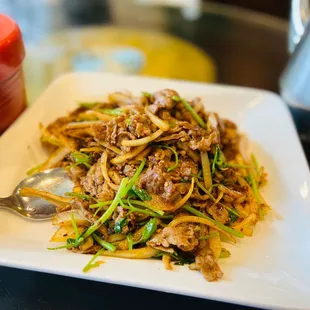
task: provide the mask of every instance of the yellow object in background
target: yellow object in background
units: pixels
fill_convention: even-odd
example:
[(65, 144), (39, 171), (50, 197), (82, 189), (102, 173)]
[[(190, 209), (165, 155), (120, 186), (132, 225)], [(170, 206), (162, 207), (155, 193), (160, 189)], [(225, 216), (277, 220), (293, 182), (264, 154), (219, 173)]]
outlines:
[(61, 73), (71, 71), (85, 71), (125, 73), (205, 82), (216, 82), (216, 71), (214, 61), (203, 51), (190, 43), (178, 38), (163, 33), (110, 27), (84, 27), (65, 31), (53, 34), (36, 47), (28, 46), (25, 69), (28, 94), (31, 103), (47, 85)]

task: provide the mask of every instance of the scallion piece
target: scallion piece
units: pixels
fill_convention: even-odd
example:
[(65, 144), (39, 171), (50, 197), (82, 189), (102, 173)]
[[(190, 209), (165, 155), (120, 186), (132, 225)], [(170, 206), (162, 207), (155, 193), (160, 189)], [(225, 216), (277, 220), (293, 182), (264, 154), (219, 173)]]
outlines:
[(128, 249), (131, 250), (133, 249), (133, 238), (131, 233), (128, 233), (127, 236), (128, 245)]
[(113, 244), (106, 241), (101, 238), (96, 234), (94, 233), (92, 236), (95, 241), (105, 249), (111, 252), (113, 252), (117, 249), (116, 248)]
[(76, 165), (83, 165), (87, 167), (87, 168), (91, 168), (90, 162), (91, 158), (90, 156), (84, 153), (77, 151), (72, 153), (71, 152), (71, 157), (72, 156), (74, 160)]

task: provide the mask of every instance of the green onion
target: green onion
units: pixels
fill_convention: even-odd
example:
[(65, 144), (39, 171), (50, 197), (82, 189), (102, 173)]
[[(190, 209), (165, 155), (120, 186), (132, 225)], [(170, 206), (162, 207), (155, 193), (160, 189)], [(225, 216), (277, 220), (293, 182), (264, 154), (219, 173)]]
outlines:
[(101, 202), (99, 201), (98, 203), (89, 205), (89, 208), (93, 209), (94, 208), (98, 208), (103, 207), (109, 205), (114, 201), (112, 200), (108, 200), (110, 201), (103, 201), (105, 202), (101, 201)]
[(83, 269), (83, 272), (87, 272), (92, 268), (99, 267), (100, 265), (100, 263), (99, 262), (93, 263), (98, 256), (103, 252), (104, 248), (103, 248), (99, 250), (92, 258), (88, 263)]
[(195, 181), (198, 187), (205, 193), (214, 201), (216, 201), (216, 200), (211, 193), (212, 189), (212, 187), (211, 185), (209, 192), (195, 177)]
[(75, 217), (74, 219), (74, 215), (72, 212), (71, 217), (72, 224), (75, 234), (75, 239), (77, 240), (79, 237), (79, 233), (78, 228), (76, 224)]
[(152, 207), (146, 203), (136, 200), (129, 200), (133, 203), (131, 204), (142, 206), (148, 209), (149, 209), (154, 212), (162, 216), (163, 214), (164, 216), (164, 211), (157, 209)]
[(120, 109), (99, 109), (98, 111), (102, 113), (114, 116), (120, 116), (118, 115), (122, 114), (122, 110)]
[(219, 236), (219, 233), (217, 232), (216, 232), (203, 236), (199, 237), (199, 240), (206, 240)]
[(25, 173), (29, 176), (30, 176), (38, 172), (39, 172), (40, 168), (41, 168), (42, 164), (40, 164), (30, 169)]
[(202, 119), (198, 114), (186, 100), (182, 99), (181, 98), (177, 96), (173, 96), (172, 98), (173, 100), (178, 102), (181, 101), (185, 107), (190, 113), (194, 119), (202, 128), (206, 129), (207, 127), (205, 123)]
[(89, 195), (81, 193), (71, 192), (67, 192), (66, 191), (65, 196), (73, 197), (81, 199), (85, 201), (88, 200), (93, 199), (93, 197)]
[(172, 219), (173, 217), (173, 215), (166, 215), (168, 216), (160, 215), (156, 214), (156, 213), (146, 209), (143, 209), (135, 207), (131, 204), (130, 200), (129, 198), (126, 202), (129, 204), (127, 205), (125, 205), (121, 200), (121, 203), (122, 207), (131, 211), (132, 212), (136, 212), (148, 215), (154, 217), (156, 217), (164, 219)]
[(220, 168), (221, 168), (226, 165), (225, 160), (224, 154), (223, 153), (220, 148), (218, 144), (216, 146), (216, 150), (212, 164), (212, 170), (211, 168), (212, 174), (212, 176), (215, 172), (216, 166)]
[(220, 146), (216, 145), (216, 151), (213, 159), (211, 172), (212, 174), (213, 175), (214, 175), (216, 167), (217, 161), (218, 161), (219, 153), (219, 147)]
[(99, 237), (98, 235), (94, 233), (92, 236), (96, 242), (100, 245), (105, 249), (111, 252), (113, 252), (117, 249), (116, 248), (113, 244), (106, 241)]
[(128, 246), (129, 250), (132, 250), (133, 248), (133, 238), (131, 233), (128, 233), (127, 236)]
[(243, 238), (244, 236), (242, 233), (235, 230), (227, 226), (226, 226), (220, 222), (217, 221), (204, 214), (203, 213), (188, 205), (183, 206), (183, 208), (189, 212), (199, 217), (201, 217), (209, 220), (217, 226), (217, 227), (222, 228), (222, 229), (230, 234), (240, 238)]
[(93, 208), (97, 208), (96, 213), (95, 211), (94, 215), (95, 217), (98, 213), (99, 212), (106, 206), (112, 205), (110, 204), (114, 201), (113, 200), (109, 200), (111, 201), (100, 202), (96, 204), (93, 204), (88, 207)]
[(140, 165), (133, 176), (128, 183), (127, 188), (128, 188), (126, 193), (130, 190), (137, 180), (143, 169), (146, 163), (146, 159), (143, 159)]
[(97, 105), (99, 103), (94, 102), (96, 103), (94, 103), (81, 102), (80, 101), (79, 106), (85, 108), (90, 109)]
[(91, 168), (90, 162), (91, 158), (91, 157), (84, 153), (77, 151), (72, 153), (71, 152), (71, 157), (72, 156), (74, 160), (76, 165), (83, 165), (87, 167), (87, 168)]
[(129, 126), (130, 126), (132, 122), (131, 119), (126, 119), (125, 121), (128, 127)]
[(231, 256), (231, 253), (227, 250), (224, 248), (222, 248), (221, 251), (219, 258), (227, 258)]
[(118, 190), (113, 200), (113, 201), (107, 210), (102, 214), (100, 218), (93, 223), (85, 232), (82, 237), (80, 237), (77, 241), (75, 246), (76, 246), (82, 243), (86, 238), (92, 234), (103, 224), (109, 219), (122, 199), (123, 198), (127, 195), (128, 191), (132, 188), (143, 169), (146, 162), (146, 159), (144, 159), (136, 171), (133, 177), (129, 180), (127, 179), (129, 178), (123, 178), (121, 182)]
[(255, 197), (258, 204), (258, 212), (260, 221), (263, 221), (264, 219), (264, 215), (261, 207), (261, 203), (257, 186), (256, 181), (255, 179), (251, 173), (249, 173), (249, 180)]
[(86, 231), (83, 236), (84, 237), (80, 237), (77, 241), (77, 245), (81, 244), (86, 238), (92, 234), (103, 224), (108, 220), (118, 205), (121, 198), (123, 198), (127, 193), (128, 178), (123, 178), (125, 179), (122, 179), (121, 183), (115, 197), (112, 203), (102, 216), (91, 225)]

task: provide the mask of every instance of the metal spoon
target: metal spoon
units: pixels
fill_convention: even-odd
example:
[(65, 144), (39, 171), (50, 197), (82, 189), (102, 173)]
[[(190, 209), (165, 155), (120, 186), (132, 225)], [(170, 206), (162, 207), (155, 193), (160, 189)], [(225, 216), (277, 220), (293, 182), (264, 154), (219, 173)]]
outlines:
[(74, 186), (74, 184), (65, 170), (61, 168), (55, 168), (38, 173), (25, 179), (21, 182), (17, 186), (10, 197), (4, 198), (0, 198), (0, 208), (9, 209), (25, 217), (36, 220), (40, 220), (51, 219), (56, 212), (56, 207), (50, 204), (50, 203), (43, 199), (35, 197), (24, 197), (19, 194), (20, 189), (24, 187), (32, 187), (43, 191), (47, 191), (62, 196), (67, 192), (71, 192)]

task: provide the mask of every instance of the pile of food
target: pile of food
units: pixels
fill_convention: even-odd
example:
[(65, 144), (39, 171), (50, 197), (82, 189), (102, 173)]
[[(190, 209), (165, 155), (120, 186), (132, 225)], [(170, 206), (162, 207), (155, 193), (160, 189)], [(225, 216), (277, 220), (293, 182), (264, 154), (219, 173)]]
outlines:
[(94, 260), (100, 255), (140, 259), (153, 258), (162, 259), (167, 269), (171, 269), (173, 264), (188, 264), (191, 270), (200, 270), (208, 282), (221, 278), (223, 274), (218, 264), (219, 259), (231, 256), (222, 243), (235, 243), (236, 239), (252, 235), (255, 224), (262, 219), (270, 208), (258, 190), (266, 183), (266, 174), (254, 156), (247, 153), (247, 139), (239, 133), (235, 124), (212, 113), (204, 110), (202, 101), (199, 97), (187, 102), (175, 90), (165, 89), (152, 93), (143, 93), (138, 98), (127, 93), (112, 93), (105, 102), (80, 103), (79, 107), (67, 116), (62, 117), (46, 127), (40, 124), (42, 144), (52, 152), (47, 161), (31, 170), (29, 174), (56, 167), (67, 169), (75, 184), (74, 190), (63, 197), (30, 188), (24, 188), (21, 193), (26, 196), (36, 196), (45, 198), (57, 206), (57, 214), (53, 220), (54, 225), (60, 226), (52, 238), (51, 242), (65, 242), (65, 245), (50, 249), (66, 248), (70, 251), (95, 254), (84, 270), (100, 265)]

